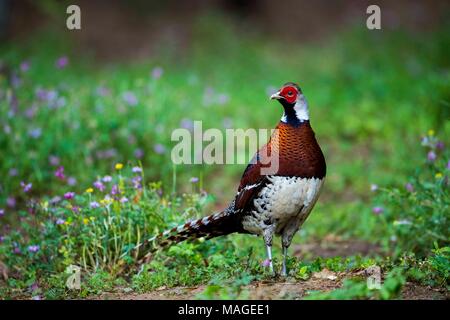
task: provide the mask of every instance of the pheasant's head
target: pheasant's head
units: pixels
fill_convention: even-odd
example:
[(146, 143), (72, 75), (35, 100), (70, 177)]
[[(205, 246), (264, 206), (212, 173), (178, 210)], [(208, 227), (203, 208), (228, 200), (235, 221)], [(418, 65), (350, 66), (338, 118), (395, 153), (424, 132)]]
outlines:
[(308, 105), (304, 96), (299, 86), (292, 82), (288, 82), (282, 86), (282, 88), (275, 93), (271, 95), (270, 99), (275, 99), (279, 101), (282, 105), (284, 109), (284, 113), (281, 121), (286, 123), (297, 124), (309, 119)]
[(297, 97), (302, 94), (300, 87), (296, 84), (291, 82), (287, 82), (289, 83), (284, 84), (282, 88), (277, 92), (271, 95), (270, 99), (276, 99), (280, 101), (283, 105), (286, 104), (294, 105), (297, 100)]

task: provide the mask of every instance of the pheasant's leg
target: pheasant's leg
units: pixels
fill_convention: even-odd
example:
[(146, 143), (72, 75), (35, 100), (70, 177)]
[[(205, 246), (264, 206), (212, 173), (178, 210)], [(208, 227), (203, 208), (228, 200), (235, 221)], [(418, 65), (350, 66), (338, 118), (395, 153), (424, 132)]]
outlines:
[(275, 231), (275, 225), (270, 225), (269, 227), (264, 230), (263, 235), (266, 246), (267, 258), (269, 262), (269, 267), (271, 272), (273, 273), (274, 271), (272, 257), (272, 247), (273, 235)]
[(296, 217), (290, 221), (284, 229), (282, 233), (282, 239), (281, 239), (283, 251), (283, 261), (281, 275), (283, 276), (287, 276), (287, 266), (286, 268), (287, 252), (289, 247), (292, 241), (293, 237), (298, 230), (300, 225), (302, 224), (304, 220), (303, 219), (299, 219)]
[(271, 272), (273, 273), (274, 271), (272, 259), (272, 247), (270, 245), (266, 245), (267, 258), (269, 262), (269, 267)]
[(283, 246), (283, 258), (282, 267), (281, 276), (287, 276), (286, 261), (288, 249), (288, 247)]

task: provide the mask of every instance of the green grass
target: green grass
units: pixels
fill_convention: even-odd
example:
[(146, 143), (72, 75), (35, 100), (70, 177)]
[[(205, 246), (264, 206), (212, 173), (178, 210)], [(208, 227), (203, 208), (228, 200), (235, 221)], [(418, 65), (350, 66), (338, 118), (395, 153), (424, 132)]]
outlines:
[[(376, 184), (387, 190), (402, 190), (418, 166), (426, 164), (427, 151), (420, 145), (421, 137), (430, 129), (443, 139), (447, 151), (450, 144), (449, 63), (450, 32), (447, 24), (431, 33), (413, 34), (400, 31), (373, 32), (354, 28), (317, 44), (281, 43), (236, 31), (223, 17), (206, 15), (197, 22), (191, 45), (186, 52), (178, 53), (164, 47), (153, 57), (142, 61), (111, 64), (96, 63), (88, 54), (82, 54), (59, 34), (47, 31), (25, 44), (6, 43), (0, 47), (0, 60), (19, 76), (21, 84), (15, 88), (0, 74), (0, 208), (5, 210), (0, 231), (7, 239), (0, 244), (0, 261), (20, 266), (11, 272), (9, 287), (25, 289), (36, 282), (48, 290), (43, 295), (49, 298), (70, 295), (61, 279), (65, 266), (74, 263), (82, 265), (90, 274), (80, 295), (84, 296), (106, 290), (102, 285), (110, 283), (110, 289), (122, 275), (123, 266), (134, 259), (122, 260), (118, 257), (128, 245), (165, 228), (211, 212), (218, 206), (224, 206), (234, 195), (244, 165), (190, 165), (173, 167), (170, 157), (172, 130), (200, 119), (204, 128), (274, 128), (281, 115), (281, 106), (268, 100), (268, 91), (288, 81), (298, 81), (309, 101), (313, 128), (327, 158), (328, 175), (320, 201), (295, 241), (301, 243), (333, 234), (345, 238), (356, 238), (380, 244), (387, 250), (392, 250), (390, 239), (396, 235), (406, 243), (411, 239), (390, 226), (403, 215), (399, 211), (414, 212), (418, 226), (439, 234), (420, 238), (424, 254), (419, 259), (430, 255), (436, 239), (443, 238), (437, 248), (448, 246), (448, 218), (444, 211), (448, 206), (448, 152), (439, 152), (436, 164), (427, 170), (425, 183), (431, 181), (431, 187), (418, 181), (416, 187), (440, 192), (440, 202), (432, 211), (441, 219), (440, 229), (420, 221), (420, 212), (429, 212), (424, 201), (434, 201), (434, 192), (412, 199), (401, 192), (400, 199), (384, 198), (370, 192), (370, 184)], [(170, 286), (212, 284), (201, 297), (246, 297), (241, 285), (265, 276), (260, 264), (264, 254), (261, 239), (236, 235), (199, 244), (181, 244), (160, 255), (148, 268), (154, 271), (132, 276), (125, 280), (136, 291), (152, 290), (163, 284)], [(114, 173), (114, 165), (119, 162), (126, 164), (124, 176), (114, 175), (114, 183), (126, 183), (122, 193), (131, 200), (139, 194), (132, 186), (130, 166), (142, 165), (145, 173), (144, 193), (135, 201), (111, 206), (106, 212), (117, 219), (105, 226), (104, 206), (93, 211), (89, 206), (93, 196), (99, 202), (105, 195), (84, 193), (98, 178)], [(448, 257), (432, 262), (438, 267), (416, 272), (427, 279), (448, 267)], [(42, 250), (36, 255), (27, 252), (22, 255), (11, 254), (15, 241), (25, 253), (28, 245), (40, 244)], [(76, 198), (52, 206), (48, 201), (69, 191), (77, 192)], [(306, 278), (312, 271), (297, 261), (292, 261), (294, 273)], [(54, 91), (60, 99), (40, 100), (35, 93), (41, 89)], [(56, 58), (68, 54), (71, 63), (64, 69), (55, 68)], [(385, 224), (371, 210), (379, 204), (387, 208)], [(222, 292), (218, 285), (226, 279), (238, 279), (229, 291)], [(54, 224), (58, 217), (73, 222), (73, 229)], [(57, 178), (54, 173), (58, 166), (64, 166), (65, 181)], [(158, 80), (150, 75), (156, 66), (162, 68), (163, 74)], [(23, 60), (30, 61), (30, 70), (21, 73), (19, 66)], [(33, 183), (31, 191), (24, 194), (20, 181)], [(440, 273), (436, 285), (445, 285), (449, 277)], [(12, 96), (18, 99), (17, 113), (11, 113)], [(49, 156), (57, 156), (61, 163), (56, 167), (49, 162)], [(138, 99), (135, 105), (123, 97), (131, 93)], [(7, 207), (7, 198), (15, 198), (16, 208)], [(416, 227), (409, 236), (414, 239), (422, 231)], [(41, 129), (40, 137), (32, 138), (29, 133)], [(189, 183), (190, 177), (201, 177), (198, 184)], [(442, 180), (434, 180), (434, 174), (442, 172)], [(73, 206), (79, 207), (82, 215), (73, 213)], [(76, 178), (76, 184), (70, 186), (68, 177)], [(5, 225), (12, 225), (12, 233), (6, 231)], [(11, 176), (11, 169), (17, 169), (17, 176)], [(85, 223), (91, 216), (98, 220)], [(37, 110), (32, 116), (30, 108)]]

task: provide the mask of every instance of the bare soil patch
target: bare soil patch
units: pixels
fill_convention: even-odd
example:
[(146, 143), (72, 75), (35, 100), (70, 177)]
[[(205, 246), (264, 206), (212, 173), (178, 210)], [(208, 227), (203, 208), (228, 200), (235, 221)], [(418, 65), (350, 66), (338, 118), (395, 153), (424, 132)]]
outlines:
[[(245, 287), (248, 290), (250, 299), (259, 300), (276, 300), (283, 299), (296, 300), (304, 298), (310, 291), (330, 291), (341, 287), (344, 276), (335, 280), (312, 277), (308, 280), (304, 281), (288, 281), (263, 281), (255, 282)], [(97, 300), (188, 300), (193, 299), (205, 289), (205, 285), (196, 287), (188, 287), (162, 288), (146, 293), (126, 293), (120, 292), (106, 293), (90, 298)], [(417, 285), (413, 283), (407, 283), (402, 290), (401, 298), (411, 300), (445, 300), (450, 298), (449, 294), (441, 290), (435, 289), (429, 287)]]
[(292, 254), (300, 258), (311, 257), (318, 257), (327, 258), (339, 256), (346, 257), (358, 255), (371, 257), (377, 255), (382, 255), (382, 250), (378, 245), (365, 241), (355, 239), (349, 240), (345, 240), (333, 235), (330, 235), (321, 240), (292, 246)]

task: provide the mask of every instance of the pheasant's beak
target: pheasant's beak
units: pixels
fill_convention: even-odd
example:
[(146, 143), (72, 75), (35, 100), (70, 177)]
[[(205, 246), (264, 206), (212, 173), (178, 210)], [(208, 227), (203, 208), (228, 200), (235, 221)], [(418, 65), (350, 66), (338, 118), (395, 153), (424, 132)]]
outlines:
[(277, 92), (273, 94), (270, 96), (271, 101), (273, 99), (278, 99), (276, 100), (281, 99), (283, 98), (280, 94), (280, 92)]

